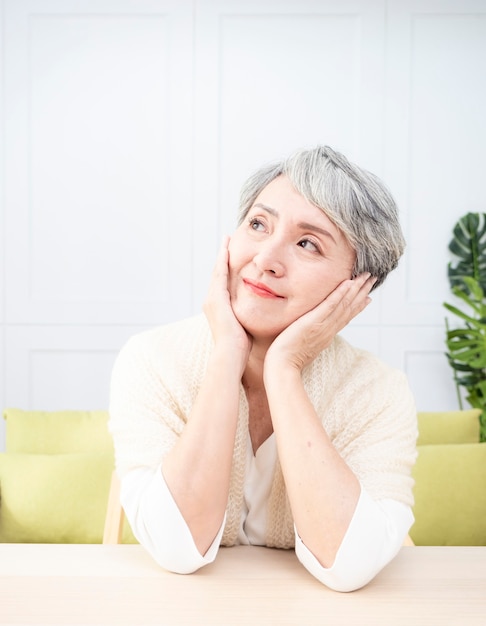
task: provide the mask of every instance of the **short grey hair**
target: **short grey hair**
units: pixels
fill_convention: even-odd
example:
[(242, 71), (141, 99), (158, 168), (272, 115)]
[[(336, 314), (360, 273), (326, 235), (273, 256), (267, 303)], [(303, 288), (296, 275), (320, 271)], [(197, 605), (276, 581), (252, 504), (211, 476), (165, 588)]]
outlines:
[(398, 218), (397, 206), (390, 192), (377, 176), (353, 164), (343, 155), (327, 146), (318, 146), (313, 149), (300, 150), (284, 160), (261, 168), (248, 178), (241, 191), (238, 224), (242, 223), (260, 192), (273, 180), (280, 175), (285, 175), (299, 193), (311, 203), (323, 211), (326, 215), (341, 231), (356, 253), (356, 261), (353, 270), (353, 277), (367, 271), (377, 278), (374, 288), (383, 283), (389, 272), (396, 268), (405, 247), (405, 242)]

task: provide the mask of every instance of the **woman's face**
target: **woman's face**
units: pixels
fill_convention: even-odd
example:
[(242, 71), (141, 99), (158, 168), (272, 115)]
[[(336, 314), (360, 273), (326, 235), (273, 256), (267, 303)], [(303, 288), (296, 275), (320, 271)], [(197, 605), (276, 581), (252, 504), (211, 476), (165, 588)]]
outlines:
[(343, 235), (321, 210), (310, 203), (296, 191), (285, 176), (279, 176), (266, 186), (258, 196), (244, 220), (232, 236), (229, 246), (229, 289), (233, 310), (240, 323), (255, 338), (271, 340), (294, 321), (317, 305), (344, 280), (351, 278), (356, 254)]

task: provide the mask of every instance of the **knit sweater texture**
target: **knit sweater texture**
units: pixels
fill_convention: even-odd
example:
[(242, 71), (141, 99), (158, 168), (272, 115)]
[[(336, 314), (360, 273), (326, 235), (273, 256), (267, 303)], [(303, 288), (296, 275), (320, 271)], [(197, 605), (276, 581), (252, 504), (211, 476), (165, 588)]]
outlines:
[[(376, 500), (390, 498), (409, 505), (413, 504), (411, 469), (416, 459), (417, 422), (415, 405), (407, 380), (403, 373), (388, 366), (368, 352), (355, 348), (337, 335), (331, 345), (303, 370), (303, 380), (306, 391), (324, 428), (337, 450), (358, 478), (363, 488)], [(112, 375), (109, 426), (114, 442), (117, 471), (121, 477), (131, 469), (138, 467), (158, 468), (167, 452), (174, 446), (185, 425), (203, 380), (213, 345), (211, 333), (205, 317), (200, 315), (185, 320), (143, 332), (131, 338), (118, 355)], [(235, 441), (225, 528), (221, 543), (229, 547), (236, 543), (244, 502), (244, 488), (248, 432), (248, 405), (244, 389), (240, 384), (239, 415)], [(295, 545), (293, 519), (281, 468), (277, 460), (268, 504), (266, 542), (267, 547), (291, 548)]]

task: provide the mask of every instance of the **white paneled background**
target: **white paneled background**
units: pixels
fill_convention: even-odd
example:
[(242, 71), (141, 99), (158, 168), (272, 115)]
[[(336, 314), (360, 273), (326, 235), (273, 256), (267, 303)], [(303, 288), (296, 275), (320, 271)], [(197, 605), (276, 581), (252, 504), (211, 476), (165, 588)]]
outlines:
[(240, 184), (253, 169), (299, 148), (325, 142), (384, 178), (399, 202), (408, 248), (401, 266), (376, 293), (373, 303), (343, 334), (407, 373), (420, 410), (456, 408), (456, 394), (444, 353), (444, 300), (450, 299), (446, 273), (447, 247), (455, 221), (468, 211), (486, 211), (486, 0), (0, 0), (0, 117), (0, 328), (0, 405), (39, 409), (107, 408), (112, 361), (127, 338), (139, 330), (199, 312), (220, 238), (234, 228)]

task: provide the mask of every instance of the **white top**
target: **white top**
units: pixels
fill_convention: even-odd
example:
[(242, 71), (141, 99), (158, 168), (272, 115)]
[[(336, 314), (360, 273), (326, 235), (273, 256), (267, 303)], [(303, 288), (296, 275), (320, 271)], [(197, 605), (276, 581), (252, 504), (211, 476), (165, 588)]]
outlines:
[[(350, 591), (365, 585), (395, 556), (414, 520), (411, 507), (388, 498), (375, 502), (363, 488), (351, 522), (331, 568), (324, 568), (302, 542), (295, 527), (295, 549), (298, 559), (311, 574), (328, 587), (340, 591)], [(190, 532), (167, 486), (160, 467), (155, 470), (141, 467), (130, 470), (121, 480), (121, 501), (135, 536), (161, 566), (177, 573), (191, 573), (216, 559), (225, 523), (223, 518), (219, 532), (205, 555), (201, 555), (195, 545)], [(271, 435), (260, 447), (254, 456), (249, 436), (248, 441), (245, 486), (244, 492), (246, 507), (242, 513), (238, 539), (240, 545), (265, 545), (266, 510), (277, 454), (275, 436)]]

